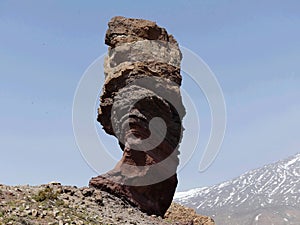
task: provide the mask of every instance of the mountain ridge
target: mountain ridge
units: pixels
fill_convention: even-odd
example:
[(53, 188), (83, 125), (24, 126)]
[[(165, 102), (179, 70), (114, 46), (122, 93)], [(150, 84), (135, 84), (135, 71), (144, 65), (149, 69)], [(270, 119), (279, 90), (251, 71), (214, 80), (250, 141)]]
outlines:
[[(223, 225), (225, 220), (227, 224), (253, 224), (263, 219), (263, 215), (268, 214), (268, 217), (273, 217), (280, 214), (276, 224), (293, 224), (296, 220), (300, 221), (300, 167), (300, 152), (292, 156), (287, 158), (244, 173), (240, 176), (228, 181), (209, 187), (202, 187), (183, 192), (179, 192), (175, 194), (175, 201), (179, 203), (196, 209), (196, 211), (211, 216), (216, 220), (216, 225), (221, 220)], [(242, 214), (246, 214), (243, 223)], [(293, 217), (288, 211), (293, 211)], [(251, 220), (255, 222), (246, 222)]]

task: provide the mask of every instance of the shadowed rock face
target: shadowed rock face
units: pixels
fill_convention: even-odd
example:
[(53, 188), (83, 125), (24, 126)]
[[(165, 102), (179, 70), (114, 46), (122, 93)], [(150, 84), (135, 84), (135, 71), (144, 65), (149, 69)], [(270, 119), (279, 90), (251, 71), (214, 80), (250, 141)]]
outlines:
[(109, 23), (105, 39), (105, 43), (110, 46), (104, 63), (105, 81), (100, 99), (100, 105), (97, 119), (102, 125), (106, 132), (117, 137), (123, 153), (122, 158), (112, 170), (103, 175), (90, 179), (90, 186), (104, 190), (126, 199), (146, 213), (163, 216), (170, 205), (177, 185), (177, 179), (176, 170), (179, 162), (178, 157), (178, 149), (183, 130), (182, 119), (185, 113), (180, 94), (181, 77), (180, 72), (181, 53), (176, 41), (165, 29), (158, 26), (153, 22), (139, 19), (130, 19), (122, 17), (113, 17)]

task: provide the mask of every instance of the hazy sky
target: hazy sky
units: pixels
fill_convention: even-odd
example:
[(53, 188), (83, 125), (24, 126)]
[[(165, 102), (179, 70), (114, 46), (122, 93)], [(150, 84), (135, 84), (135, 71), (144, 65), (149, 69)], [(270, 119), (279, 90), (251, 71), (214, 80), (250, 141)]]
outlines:
[[(1, 108), (0, 115), (0, 183), (11, 184), (39, 184), (57, 180), (63, 183), (80, 186), (87, 185), (90, 178), (96, 174), (83, 159), (76, 145), (72, 125), (72, 106), (74, 94), (79, 81), (87, 67), (99, 56), (105, 53), (107, 48), (104, 44), (104, 37), (109, 19), (116, 15), (153, 20), (173, 34), (179, 43), (195, 52), (206, 62), (215, 74), (223, 90), (227, 108), (227, 130), (220, 153), (212, 165), (203, 173), (198, 173), (198, 166), (209, 132), (209, 109), (201, 93), (195, 91), (189, 81), (183, 77), (183, 88), (195, 99), (203, 99), (203, 103), (196, 105), (200, 117), (201, 129), (199, 147), (188, 164), (179, 173), (179, 190), (214, 184), (237, 176), (247, 171), (292, 155), (300, 151), (300, 1), (257, 1), (227, 1), (201, 0), (169, 1), (165, 0), (139, 1), (135, 0), (119, 1), (10, 1), (0, 0), (0, 102)], [(120, 151), (113, 138), (106, 136), (110, 140), (112, 151)]]

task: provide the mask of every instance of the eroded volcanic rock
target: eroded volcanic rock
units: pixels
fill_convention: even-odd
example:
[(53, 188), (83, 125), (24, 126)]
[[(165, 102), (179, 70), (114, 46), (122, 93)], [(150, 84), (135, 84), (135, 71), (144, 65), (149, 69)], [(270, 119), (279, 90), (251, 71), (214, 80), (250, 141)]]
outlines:
[(177, 184), (176, 170), (179, 162), (178, 157), (178, 150), (183, 131), (182, 120), (185, 112), (180, 93), (181, 78), (180, 71), (180, 64), (182, 56), (176, 41), (165, 29), (158, 26), (153, 22), (140, 19), (130, 19), (122, 17), (113, 17), (109, 23), (105, 39), (105, 43), (109, 45), (108, 54), (104, 62), (105, 80), (100, 99), (100, 105), (97, 119), (101, 124), (106, 132), (118, 138), (119, 144), (123, 152), (122, 158), (112, 170), (103, 175), (90, 179), (90, 186), (104, 190), (126, 199), (132, 204), (140, 208), (143, 212), (163, 216), (171, 204)]

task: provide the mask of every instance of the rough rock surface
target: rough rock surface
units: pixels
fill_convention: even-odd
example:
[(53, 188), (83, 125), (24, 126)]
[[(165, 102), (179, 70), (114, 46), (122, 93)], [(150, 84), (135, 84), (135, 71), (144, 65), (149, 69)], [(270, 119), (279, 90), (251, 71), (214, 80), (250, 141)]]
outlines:
[(170, 207), (166, 213), (165, 218), (165, 220), (173, 221), (177, 221), (177, 223), (193, 225), (215, 225), (214, 220), (211, 218), (206, 216), (202, 216), (196, 213), (196, 211), (194, 209), (183, 206), (177, 203), (173, 202)]
[(150, 215), (163, 216), (171, 204), (177, 184), (176, 170), (179, 162), (178, 157), (178, 149), (183, 130), (182, 119), (185, 113), (180, 94), (181, 77), (180, 72), (180, 64), (182, 56), (176, 41), (165, 29), (158, 26), (153, 22), (140, 19), (130, 19), (122, 17), (115, 17), (109, 22), (105, 42), (109, 47), (108, 54), (104, 63), (105, 81), (100, 99), (100, 105), (98, 113), (98, 119), (107, 133), (117, 137), (123, 153), (122, 159), (118, 163), (115, 168), (103, 175), (91, 179), (89, 185), (126, 199), (133, 205)]
[[(127, 225), (131, 224), (152, 225), (186, 225), (191, 223), (186, 223), (182, 220), (175, 221), (174, 218), (186, 217), (189, 218), (195, 215), (189, 215), (180, 211), (168, 212), (169, 218), (164, 219), (156, 216), (149, 216), (131, 205), (125, 200), (100, 190), (86, 187), (78, 188), (74, 186), (64, 186), (56, 183), (37, 186), (30, 186), (26, 185), (20, 186), (12, 186), (0, 185), (0, 225), (62, 225), (109, 225)], [(194, 223), (194, 225), (212, 225), (209, 223)]]

